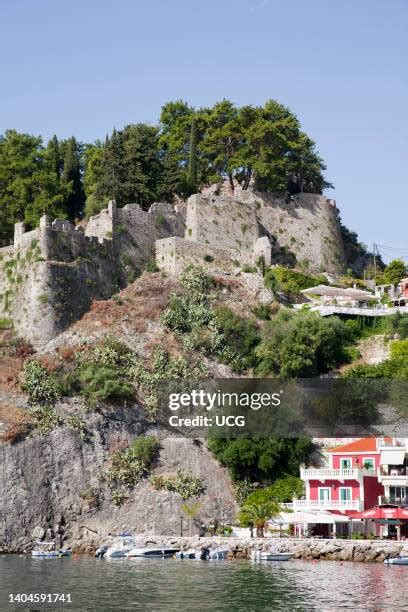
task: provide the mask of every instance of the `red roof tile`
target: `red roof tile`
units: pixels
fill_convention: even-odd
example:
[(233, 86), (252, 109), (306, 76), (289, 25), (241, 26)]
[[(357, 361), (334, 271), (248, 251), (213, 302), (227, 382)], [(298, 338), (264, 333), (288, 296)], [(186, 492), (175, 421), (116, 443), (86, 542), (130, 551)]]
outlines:
[(344, 445), (332, 448), (328, 452), (334, 453), (341, 452), (349, 453), (354, 452), (377, 452), (377, 443), (376, 438), (363, 438)]

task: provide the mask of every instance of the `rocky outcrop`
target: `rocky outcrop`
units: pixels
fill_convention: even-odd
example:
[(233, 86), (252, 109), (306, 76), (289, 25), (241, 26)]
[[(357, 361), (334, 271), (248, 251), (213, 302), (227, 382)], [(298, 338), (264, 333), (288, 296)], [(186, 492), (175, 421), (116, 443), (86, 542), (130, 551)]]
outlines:
[[(165, 490), (155, 490), (146, 477), (129, 491), (129, 496), (121, 506), (116, 506), (111, 499), (111, 493), (105, 475), (110, 456), (116, 450), (126, 448), (134, 438), (147, 430), (141, 409), (136, 405), (120, 408), (107, 408), (102, 411), (83, 413), (83, 406), (73, 400), (57, 406), (59, 414), (66, 417), (81, 410), (85, 423), (86, 436), (66, 425), (57, 427), (47, 436), (36, 435), (16, 444), (0, 443), (0, 552), (22, 552), (30, 550), (37, 540), (54, 540), (82, 551), (91, 549), (117, 531), (126, 528), (136, 532), (160, 533), (166, 535), (179, 535), (182, 518), (186, 530), (189, 524), (181, 509), (183, 501), (179, 494)], [(216, 518), (221, 521), (231, 521), (237, 511), (230, 482), (225, 470), (216, 462), (203, 444), (189, 439), (168, 437), (167, 432), (159, 432), (161, 449), (159, 457), (153, 468), (154, 474), (175, 473), (180, 469), (200, 478), (206, 490), (200, 497), (200, 521), (207, 523)], [(193, 533), (198, 530), (194, 524)]]

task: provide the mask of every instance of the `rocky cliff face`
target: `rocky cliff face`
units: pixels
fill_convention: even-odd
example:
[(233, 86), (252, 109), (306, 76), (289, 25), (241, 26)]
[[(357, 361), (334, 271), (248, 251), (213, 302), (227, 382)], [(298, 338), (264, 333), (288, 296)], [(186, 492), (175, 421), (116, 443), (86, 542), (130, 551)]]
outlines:
[[(92, 411), (77, 397), (56, 403), (55, 410), (64, 424), (56, 426), (46, 435), (39, 435), (37, 430), (16, 437), (9, 434), (27, 418), (27, 398), (20, 392), (21, 370), (25, 358), (31, 355), (32, 348), (15, 338), (12, 329), (0, 333), (0, 552), (17, 552), (29, 550), (37, 540), (52, 539), (85, 551), (97, 546), (110, 535), (124, 528), (139, 532), (180, 536), (182, 518), (184, 532), (189, 532), (189, 524), (181, 509), (183, 500), (178, 493), (155, 489), (148, 479), (153, 475), (175, 475), (179, 469), (200, 479), (205, 489), (198, 499), (200, 506), (198, 520), (207, 524), (215, 520), (228, 522), (234, 519), (237, 509), (230, 480), (226, 471), (215, 461), (204, 444), (197, 440), (171, 437), (168, 431), (152, 430), (139, 403), (135, 401), (122, 402), (119, 406), (103, 405)], [(148, 360), (155, 346), (161, 346), (174, 355), (180, 350), (176, 340), (160, 326), (160, 315), (171, 293), (178, 290), (177, 281), (156, 273), (144, 275), (121, 293), (118, 299), (96, 302), (89, 313), (42, 349), (36, 356), (52, 369), (75, 352), (80, 345), (98, 342), (108, 334), (131, 347), (140, 357)], [(106, 475), (113, 453), (127, 448), (138, 437), (145, 434), (158, 436), (160, 444), (159, 454), (144, 479), (127, 491), (128, 497), (121, 506), (115, 505)], [(254, 303), (253, 292), (242, 279), (235, 279), (234, 286), (223, 298), (232, 306)], [(214, 376), (227, 377), (233, 375), (227, 366), (208, 362), (208, 369)], [(83, 423), (80, 429), (71, 421), (72, 417), (80, 418)]]
[[(47, 436), (35, 436), (11, 445), (0, 442), (0, 552), (23, 552), (31, 549), (37, 539), (54, 540), (81, 550), (90, 550), (96, 547), (111, 534), (124, 528), (138, 532), (179, 536), (182, 518), (185, 531), (189, 525), (181, 510), (182, 499), (179, 494), (167, 491), (156, 491), (146, 477), (129, 491), (129, 498), (119, 507), (114, 504), (104, 475), (112, 452), (129, 444), (147, 428), (142, 412), (135, 404), (126, 408), (106, 409), (102, 412), (86, 412), (86, 427), (89, 437), (87, 441), (82, 440), (79, 432), (66, 426), (56, 428)], [(153, 474), (173, 473), (180, 469), (190, 472), (202, 479), (206, 491), (200, 497), (200, 520), (207, 523), (215, 519), (230, 521), (235, 516), (236, 508), (229, 479), (224, 469), (219, 466), (200, 442), (187, 439), (167, 437), (166, 431), (160, 434), (160, 454), (152, 469)], [(57, 405), (58, 414), (66, 416), (77, 412), (82, 407), (75, 401)]]

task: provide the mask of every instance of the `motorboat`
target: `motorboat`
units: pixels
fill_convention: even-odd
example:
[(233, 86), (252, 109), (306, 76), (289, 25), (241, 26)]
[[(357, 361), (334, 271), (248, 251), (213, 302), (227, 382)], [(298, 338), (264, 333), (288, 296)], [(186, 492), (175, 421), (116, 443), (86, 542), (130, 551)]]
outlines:
[(293, 558), (294, 554), (287, 552), (281, 552), (273, 550), (269, 551), (264, 551), (256, 550), (251, 553), (251, 559), (255, 561), (263, 561), (261, 560), (270, 561), (287, 561)]
[(176, 553), (175, 557), (178, 559), (186, 559), (209, 560), (221, 560), (226, 559), (229, 551), (228, 547), (220, 547), (212, 549), (205, 547), (201, 548), (203, 549), (196, 549), (182, 550)]
[(388, 557), (384, 560), (384, 564), (393, 565), (408, 565), (408, 556), (398, 556), (391, 558), (392, 557)]
[(102, 545), (97, 549), (95, 553), (95, 557), (101, 559), (105, 557), (108, 558), (126, 558), (130, 550), (135, 547), (136, 543), (135, 538), (131, 533), (127, 532), (117, 533), (115, 539), (109, 544)]
[(145, 546), (138, 546), (134, 547), (128, 552), (127, 556), (128, 558), (145, 557), (171, 557), (178, 553), (180, 549), (167, 546), (165, 544), (152, 546), (147, 546), (147, 542)]

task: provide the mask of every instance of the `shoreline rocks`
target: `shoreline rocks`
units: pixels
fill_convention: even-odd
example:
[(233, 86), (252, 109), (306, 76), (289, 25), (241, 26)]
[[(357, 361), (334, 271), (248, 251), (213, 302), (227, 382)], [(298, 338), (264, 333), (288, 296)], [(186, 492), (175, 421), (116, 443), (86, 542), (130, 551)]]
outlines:
[[(357, 540), (327, 540), (272, 538), (203, 537), (174, 537), (146, 536), (146, 540), (160, 542), (174, 547), (199, 549), (203, 547), (215, 548), (221, 546), (228, 546), (229, 550), (227, 558), (231, 560), (250, 559), (253, 550), (288, 552), (294, 553), (294, 559), (313, 560), (318, 560), (366, 562), (382, 562), (388, 556), (392, 558), (400, 555), (408, 555), (408, 542)], [(77, 550), (76, 552), (86, 552)]]

